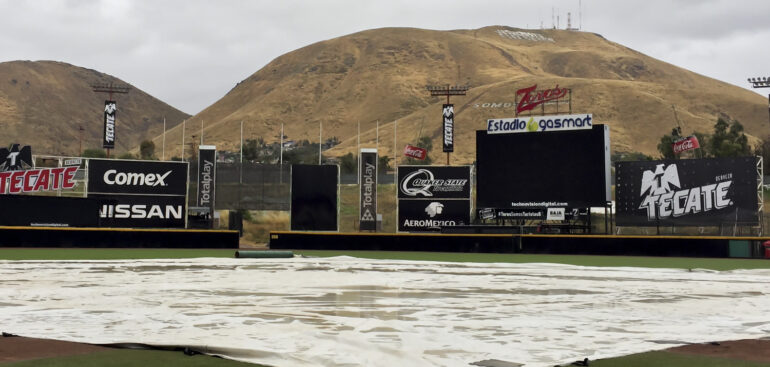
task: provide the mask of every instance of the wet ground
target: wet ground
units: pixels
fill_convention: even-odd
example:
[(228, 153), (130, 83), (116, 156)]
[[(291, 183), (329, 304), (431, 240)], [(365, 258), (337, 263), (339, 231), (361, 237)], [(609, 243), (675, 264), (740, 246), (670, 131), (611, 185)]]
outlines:
[(417, 262), (340, 257), (316, 259), (199, 259), (120, 261), (0, 261), (0, 331), (27, 336), (93, 343), (135, 343), (196, 346), (237, 359), (279, 366), (326, 366), (460, 365), (492, 359), (534, 366), (551, 366), (588, 357), (592, 360), (691, 343), (770, 336), (770, 270), (718, 272), (703, 270), (628, 268), (598, 268), (551, 264), (494, 264)]

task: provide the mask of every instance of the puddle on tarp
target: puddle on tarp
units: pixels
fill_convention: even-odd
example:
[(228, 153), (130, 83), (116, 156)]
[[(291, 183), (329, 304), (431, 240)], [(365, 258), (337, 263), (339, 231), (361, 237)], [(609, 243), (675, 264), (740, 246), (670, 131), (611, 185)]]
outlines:
[(535, 366), (551, 366), (585, 358), (595, 359), (666, 348), (678, 344), (770, 336), (769, 270), (721, 272), (638, 268), (601, 268), (548, 264), (496, 264), (417, 262), (340, 257), (319, 259), (203, 259), (111, 261), (0, 261), (0, 319), (1, 331), (26, 336), (94, 343), (134, 343), (190, 346), (235, 359), (276, 366), (438, 366), (463, 365), (487, 359)]

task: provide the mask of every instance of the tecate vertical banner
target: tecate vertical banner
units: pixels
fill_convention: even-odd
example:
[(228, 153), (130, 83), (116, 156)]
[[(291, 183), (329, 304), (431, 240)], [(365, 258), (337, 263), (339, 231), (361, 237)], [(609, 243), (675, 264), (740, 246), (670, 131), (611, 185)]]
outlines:
[(360, 162), (359, 176), (360, 196), (359, 226), (360, 230), (376, 230), (377, 196), (377, 165), (378, 155), (376, 149), (361, 149), (359, 162)]
[(216, 147), (211, 145), (202, 145), (199, 147), (198, 172), (198, 186), (197, 205), (200, 207), (208, 207), (213, 215), (215, 204), (216, 163)]
[(453, 104), (443, 104), (443, 118), (442, 122), (443, 126), (443, 152), (453, 152), (454, 142), (454, 111)]
[(111, 149), (115, 148), (115, 133), (116, 111), (116, 101), (105, 101), (104, 116), (104, 125), (103, 144), (103, 148)]
[(758, 174), (756, 157), (723, 158), (624, 162), (616, 162), (616, 188), (617, 210), (616, 222), (618, 226), (654, 226), (658, 225), (675, 226), (755, 225), (759, 223), (757, 186)]

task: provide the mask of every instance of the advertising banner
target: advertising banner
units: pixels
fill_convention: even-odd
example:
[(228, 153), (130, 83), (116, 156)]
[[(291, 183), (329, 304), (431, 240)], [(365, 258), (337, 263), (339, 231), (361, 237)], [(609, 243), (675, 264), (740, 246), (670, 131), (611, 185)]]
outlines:
[(100, 199), (100, 217), (107, 226), (120, 227), (155, 228), (184, 228), (186, 224), (188, 168), (188, 162), (170, 162), (123, 160), (89, 159), (88, 164), (88, 197)]
[(76, 185), (75, 176), (79, 166), (73, 166), (71, 167), (46, 168), (10, 171), (0, 172), (0, 195), (8, 194), (32, 193), (36, 192), (53, 191), (61, 189), (73, 189)]
[(574, 130), (591, 129), (593, 125), (592, 118), (592, 114), (573, 114), (571, 115), (559, 115), (539, 116), (493, 119), (487, 119), (487, 134), (493, 134), (514, 133), (537, 132), (564, 131)]
[(89, 194), (89, 198), (99, 200), (99, 215), (101, 225), (107, 227), (142, 228), (185, 228), (186, 202), (184, 196), (159, 196), (104, 194)]
[(359, 230), (376, 230), (377, 198), (377, 168), (378, 154), (376, 149), (370, 149), (366, 148), (361, 150), (359, 160), (360, 164), (359, 171), (360, 195), (359, 218)]
[(338, 217), (339, 167), (335, 165), (291, 165), (291, 193), (290, 226), (291, 230), (322, 231), (338, 231)]
[(603, 207), (611, 199), (610, 180), (609, 128), (605, 125), (595, 125), (589, 130), (560, 131), (538, 134), (489, 134), (483, 130), (477, 131), (476, 141), (477, 179), (477, 208), (526, 209)]
[(397, 168), (398, 186), (398, 231), (416, 232), (437, 231), (444, 227), (470, 224), (471, 172), (471, 166), (414, 166), (402, 165)]
[(98, 200), (90, 198), (46, 196), (40, 195), (0, 195), (0, 206), (6, 210), (0, 210), (0, 225), (9, 226), (63, 227), (99, 227), (99, 204)]
[(432, 166), (416, 165), (414, 166), (402, 165), (397, 168), (398, 184), (398, 199), (433, 198), (439, 198), (466, 199), (470, 197), (471, 184), (470, 175), (470, 166)]
[(559, 88), (558, 84), (554, 89), (537, 90), (537, 84), (526, 88), (520, 89), (516, 91), (516, 98), (520, 100), (517, 105), (517, 114), (527, 111), (532, 110), (538, 106), (552, 101), (556, 101), (567, 96), (570, 90), (566, 88)]
[(443, 152), (453, 152), (454, 142), (454, 109), (453, 104), (443, 104), (443, 118), (442, 122), (443, 130)]
[(0, 148), (0, 172), (22, 170), (28, 169), (34, 167), (34, 161), (32, 160), (31, 149), (30, 145), (19, 148), (20, 144), (12, 144), (10, 149), (6, 148)]
[(622, 162), (616, 162), (616, 189), (617, 209), (616, 222), (618, 226), (712, 226), (728, 224), (755, 225), (759, 223), (757, 194), (758, 186), (757, 157), (737, 157), (735, 158), (723, 158)]
[(116, 101), (105, 101), (104, 116), (104, 125), (103, 144), (103, 148), (111, 149), (115, 148), (115, 134), (116, 112)]
[(694, 136), (689, 136), (674, 142), (672, 145), (673, 153), (676, 154), (682, 153), (682, 152), (695, 149), (700, 148), (699, 143), (697, 137), (693, 135)]
[(208, 207), (213, 214), (215, 207), (216, 168), (216, 147), (211, 145), (199, 145), (198, 168), (198, 183), (197, 206), (202, 207)]
[(404, 149), (404, 156), (420, 160), (424, 160), (426, 158), (427, 154), (427, 150), (407, 144)]
[(399, 200), (398, 207), (399, 216), (398, 231), (405, 232), (421, 232), (438, 231), (443, 227), (463, 225), (470, 225), (470, 200), (434, 199), (426, 200), (423, 199), (419, 200)]

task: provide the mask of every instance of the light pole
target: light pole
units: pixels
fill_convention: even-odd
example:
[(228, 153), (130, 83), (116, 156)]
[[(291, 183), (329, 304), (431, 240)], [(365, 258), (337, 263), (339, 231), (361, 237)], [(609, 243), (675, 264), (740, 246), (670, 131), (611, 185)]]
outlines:
[[(749, 78), (748, 80), (752, 85), (753, 88), (770, 88), (770, 77), (760, 77), (758, 78)], [(768, 94), (768, 105), (769, 119), (770, 117), (770, 94)]]

